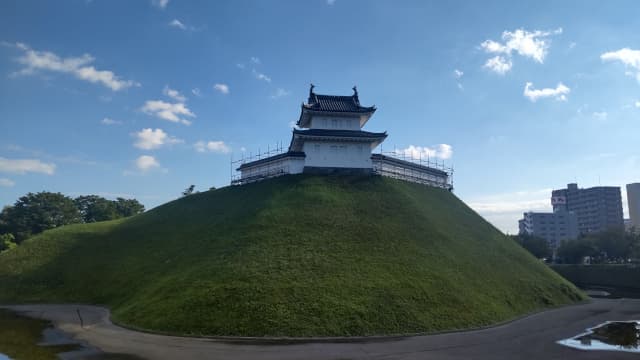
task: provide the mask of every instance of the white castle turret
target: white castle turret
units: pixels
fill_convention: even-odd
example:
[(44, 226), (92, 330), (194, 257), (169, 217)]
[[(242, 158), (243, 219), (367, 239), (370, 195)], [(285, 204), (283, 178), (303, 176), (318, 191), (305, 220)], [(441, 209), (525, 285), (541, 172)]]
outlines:
[(360, 104), (357, 88), (353, 86), (353, 96), (320, 95), (315, 93), (312, 83), (307, 102), (302, 104), (300, 117), (297, 123), (298, 129), (294, 129), (288, 151), (249, 162), (243, 162), (237, 169), (241, 173), (239, 179), (234, 180), (232, 184), (242, 184), (280, 175), (304, 173), (323, 174), (339, 173), (350, 174), (379, 174), (442, 187), (451, 188), (447, 171), (380, 154), (372, 154), (372, 150), (382, 143), (388, 136), (386, 132), (370, 132), (361, 130), (376, 111), (375, 106), (365, 107)]

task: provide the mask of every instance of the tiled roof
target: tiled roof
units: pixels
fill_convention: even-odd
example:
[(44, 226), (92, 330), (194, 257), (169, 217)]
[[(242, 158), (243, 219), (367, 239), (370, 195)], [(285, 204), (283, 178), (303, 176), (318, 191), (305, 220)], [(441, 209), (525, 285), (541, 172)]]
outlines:
[(319, 95), (320, 94), (311, 93), (307, 104), (303, 104), (303, 108), (306, 109), (316, 111), (337, 112), (366, 113), (373, 112), (376, 110), (375, 106), (368, 107), (364, 107), (360, 105), (357, 95), (349, 96)]
[(361, 121), (361, 128), (373, 114), (376, 110), (375, 106), (365, 107), (360, 104), (358, 93), (355, 85), (353, 88), (354, 93), (350, 96), (321, 95), (314, 93), (314, 85), (312, 84), (309, 92), (309, 96), (307, 102), (302, 104), (302, 110), (297, 125), (304, 128), (309, 127), (310, 120), (312, 115), (317, 112), (322, 113), (332, 113), (340, 115), (345, 114), (354, 114), (353, 117), (360, 117)]
[(312, 129), (302, 130), (294, 129), (293, 131), (294, 135), (313, 136), (341, 137), (364, 138), (387, 138), (387, 132), (378, 133), (359, 130), (341, 130), (319, 129)]
[(294, 157), (303, 158), (307, 155), (303, 152), (296, 152), (290, 151), (276, 155), (270, 157), (264, 158), (250, 162), (244, 163), (238, 167), (237, 171), (238, 170), (248, 167), (257, 165), (289, 157)]

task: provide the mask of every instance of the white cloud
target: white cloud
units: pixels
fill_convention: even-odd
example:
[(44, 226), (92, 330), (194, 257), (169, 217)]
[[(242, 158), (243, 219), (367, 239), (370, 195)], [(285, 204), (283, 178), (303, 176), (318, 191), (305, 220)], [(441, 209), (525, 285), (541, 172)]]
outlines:
[(0, 178), (0, 186), (3, 187), (13, 187), (15, 184), (15, 182), (9, 179), (5, 178)]
[(174, 19), (167, 24), (171, 27), (172, 27), (185, 31), (200, 31), (204, 29), (204, 27), (198, 27), (200, 28), (190, 25), (186, 24), (178, 19)]
[(631, 68), (636, 71), (635, 75), (631, 70), (624, 73), (628, 75), (633, 76), (640, 82), (640, 50), (634, 50), (627, 48), (623, 48), (616, 51), (603, 53), (600, 57), (602, 61), (619, 61), (623, 63), (626, 67)]
[(480, 47), (487, 53), (498, 55), (486, 61), (484, 67), (500, 74), (504, 74), (510, 70), (512, 66), (511, 59), (514, 53), (527, 58), (530, 58), (539, 63), (543, 63), (548, 51), (550, 44), (549, 36), (563, 33), (561, 28), (560, 28), (553, 31), (537, 31), (530, 32), (523, 29), (518, 29), (514, 31), (504, 31), (501, 36), (502, 42), (487, 40), (481, 43)]
[(86, 80), (93, 83), (101, 83), (106, 86), (110, 88), (114, 91), (116, 91), (133, 86), (139, 86), (139, 84), (132, 81), (124, 81), (120, 80), (115, 76), (113, 72), (109, 71), (102, 71), (96, 70), (92, 65), (87, 67), (82, 67), (76, 70), (76, 76), (81, 79)]
[(535, 199), (531, 200), (517, 200), (513, 201), (509, 200), (505, 201), (487, 202), (474, 202), (467, 204), (473, 209), (482, 214), (514, 213), (515, 213), (521, 216), (524, 212), (533, 211), (543, 211), (548, 209), (549, 199)]
[(229, 91), (229, 86), (226, 84), (220, 83), (216, 83), (213, 87), (215, 90), (223, 94), (229, 94), (230, 90)]
[(271, 78), (268, 76), (262, 73), (258, 72), (254, 69), (252, 71), (256, 79), (265, 81), (269, 83), (271, 82)]
[(496, 56), (487, 60), (483, 67), (488, 69), (498, 74), (503, 75), (512, 69), (512, 61), (502, 56)]
[(195, 88), (190, 91), (196, 96), (200, 97), (202, 96), (201, 92), (199, 88)]
[(197, 152), (212, 152), (226, 154), (231, 152), (231, 148), (222, 141), (209, 141), (207, 142), (203, 141), (199, 141), (194, 144), (194, 148), (195, 148)]
[(401, 156), (407, 157), (415, 160), (420, 159), (427, 160), (425, 159), (432, 158), (447, 159), (451, 158), (453, 153), (452, 146), (447, 144), (439, 144), (432, 147), (426, 147), (410, 145), (410, 146), (404, 149), (397, 149), (394, 151), (396, 155)]
[(538, 99), (552, 97), (560, 101), (567, 101), (566, 95), (570, 93), (570, 88), (559, 82), (556, 88), (533, 89), (533, 85), (531, 82), (527, 82), (524, 89), (524, 96), (528, 98), (533, 102), (536, 102)]
[(542, 190), (524, 191), (487, 195), (468, 199), (464, 199), (467, 204), (490, 222), (503, 231), (513, 233), (518, 233), (518, 220), (522, 218), (524, 212), (533, 211), (540, 212), (551, 211), (551, 207), (550, 198), (552, 189), (540, 189)]
[(56, 165), (52, 163), (45, 163), (39, 160), (35, 159), (9, 159), (0, 157), (0, 172), (14, 173), (19, 174), (25, 174), (29, 172), (41, 173), (49, 175), (53, 175), (55, 171)]
[(257, 79), (266, 81), (267, 82), (271, 82), (271, 78), (266, 75), (261, 73), (257, 73), (256, 76)]
[(169, 26), (181, 29), (182, 30), (187, 30), (187, 26), (184, 25), (181, 21), (177, 19), (173, 19), (170, 23), (169, 21)]
[(165, 145), (170, 145), (180, 143), (184, 142), (183, 141), (174, 137), (170, 136), (161, 129), (158, 128), (154, 130), (150, 128), (146, 128), (134, 134), (137, 139), (134, 146), (141, 149), (150, 150), (159, 148)]
[(151, 2), (153, 6), (157, 7), (161, 9), (165, 9), (169, 2), (169, 0), (152, 0)]
[(20, 153), (27, 156), (35, 158), (41, 158), (56, 162), (76, 164), (92, 166), (99, 164), (97, 162), (92, 160), (88, 160), (81, 155), (61, 156), (54, 155), (38, 150), (33, 149), (25, 148), (21, 146), (13, 144), (9, 144), (6, 148), (13, 152)]
[(261, 64), (261, 60), (259, 58), (255, 57), (251, 57), (250, 59), (252, 63), (257, 64)]
[(246, 65), (242, 63), (238, 63), (237, 62), (236, 67), (242, 70), (244, 70), (246, 66), (244, 66)]
[(635, 101), (634, 105), (635, 105), (636, 108), (640, 108), (640, 99), (639, 101)]
[(598, 153), (589, 155), (585, 155), (582, 160), (589, 161), (599, 161), (605, 159), (609, 159), (617, 156), (617, 154), (615, 153), (608, 152), (606, 153)]
[(166, 84), (163, 90), (163, 94), (177, 101), (182, 103), (186, 101), (186, 97), (178, 91), (170, 88)]
[(100, 122), (101, 124), (109, 126), (112, 125), (121, 125), (122, 123), (122, 121), (114, 120), (110, 118), (106, 118), (105, 116)]
[(633, 68), (640, 69), (640, 50), (633, 50), (628, 48), (624, 48), (617, 51), (611, 52), (607, 52), (601, 55), (601, 59), (605, 61), (620, 61), (624, 64)]
[(272, 100), (273, 99), (277, 99), (282, 97), (287, 96), (291, 93), (290, 92), (282, 88), (277, 88), (274, 94), (271, 95)]
[(184, 103), (170, 103), (159, 100), (150, 100), (145, 102), (145, 105), (140, 109), (145, 113), (168, 121), (190, 125), (192, 122), (184, 118), (184, 116), (195, 117), (195, 114), (188, 109)]
[(88, 54), (77, 57), (60, 58), (59, 56), (51, 52), (45, 51), (37, 51), (22, 43), (17, 43), (15, 46), (19, 49), (24, 51), (24, 55), (18, 58), (17, 61), (26, 67), (13, 74), (14, 75), (31, 75), (39, 71), (48, 71), (71, 74), (80, 79), (93, 83), (99, 83), (109, 88), (114, 91), (122, 90), (134, 86), (140, 86), (139, 83), (129, 80), (122, 80), (111, 71), (99, 70), (89, 64), (94, 62), (95, 58)]
[(608, 117), (608, 113), (604, 111), (600, 112), (593, 112), (593, 114), (592, 115), (595, 120), (602, 121), (606, 121)]
[(160, 167), (160, 163), (152, 156), (147, 155), (143, 155), (139, 157), (138, 157), (135, 162), (136, 166), (140, 171), (145, 172), (149, 171), (153, 169), (158, 168)]
[(456, 80), (456, 84), (459, 90), (464, 90), (464, 88), (460, 81), (464, 74), (464, 72), (458, 69), (454, 69), (453, 74), (453, 75)]

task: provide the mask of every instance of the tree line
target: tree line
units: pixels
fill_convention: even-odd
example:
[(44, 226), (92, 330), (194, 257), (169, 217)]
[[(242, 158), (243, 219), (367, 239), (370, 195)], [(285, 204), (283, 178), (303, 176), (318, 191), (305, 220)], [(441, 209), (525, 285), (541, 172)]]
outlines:
[(117, 219), (130, 216), (144, 212), (144, 206), (135, 199), (118, 198), (114, 201), (95, 195), (89, 195), (72, 198), (59, 193), (47, 192), (39, 192), (37, 193), (29, 193), (21, 197), (12, 206), (5, 206), (0, 214), (0, 251), (5, 250), (18, 245), (28, 238), (43, 231), (68, 224), (87, 223)]
[(621, 229), (612, 228), (603, 232), (584, 234), (573, 240), (564, 240), (555, 250), (555, 254), (549, 243), (544, 239), (538, 237), (527, 235), (517, 235), (512, 237), (515, 241), (526, 249), (533, 255), (540, 259), (552, 260), (557, 263), (574, 264), (581, 264), (586, 260), (591, 264), (623, 263), (640, 260), (640, 232), (634, 231), (626, 232)]

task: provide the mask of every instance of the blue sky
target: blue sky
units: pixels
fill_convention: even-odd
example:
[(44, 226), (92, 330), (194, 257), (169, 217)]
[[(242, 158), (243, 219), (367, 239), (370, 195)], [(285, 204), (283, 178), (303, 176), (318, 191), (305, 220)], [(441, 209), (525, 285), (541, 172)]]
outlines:
[(637, 1), (617, 1), (614, 6), (602, 1), (462, 2), (320, 0), (272, 1), (24, 1), (1, 1), (0, 7), (0, 205), (9, 205), (26, 192), (57, 191), (70, 195), (95, 194), (137, 198), (150, 208), (175, 198), (192, 183), (198, 191), (229, 184), (230, 158), (290, 140), (291, 122), (296, 121), (312, 81), (318, 93), (349, 95), (357, 84), (363, 105), (376, 105), (378, 110), (365, 129), (389, 132), (383, 150), (401, 149), (437, 157), (455, 168), (455, 193), (503, 231), (514, 233), (522, 211), (550, 209), (550, 190), (576, 181), (583, 187), (640, 182), (640, 45)]

